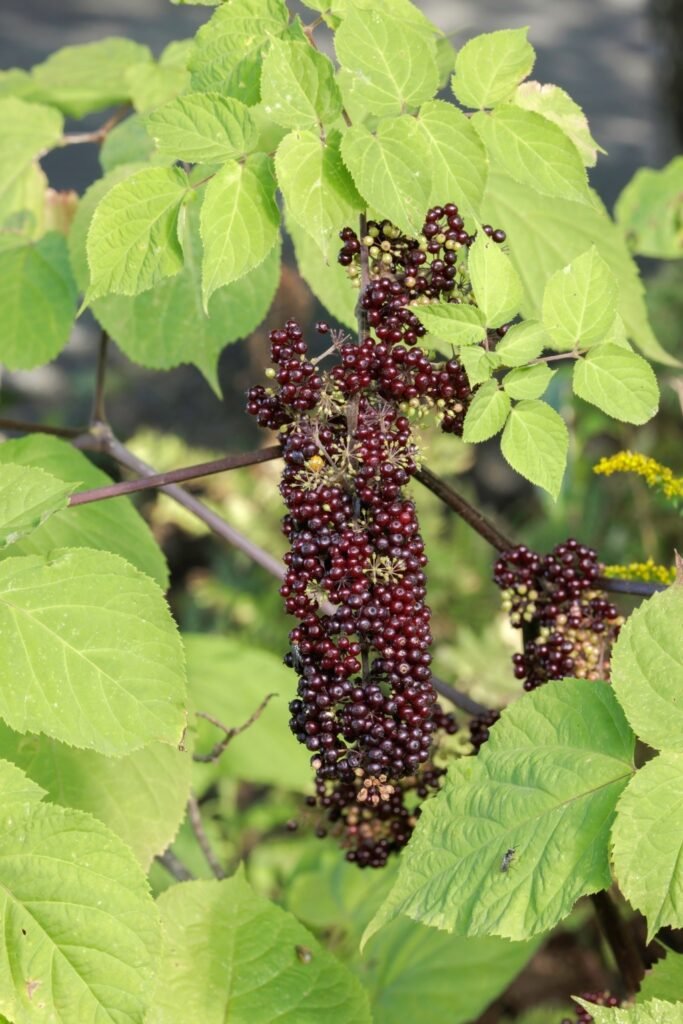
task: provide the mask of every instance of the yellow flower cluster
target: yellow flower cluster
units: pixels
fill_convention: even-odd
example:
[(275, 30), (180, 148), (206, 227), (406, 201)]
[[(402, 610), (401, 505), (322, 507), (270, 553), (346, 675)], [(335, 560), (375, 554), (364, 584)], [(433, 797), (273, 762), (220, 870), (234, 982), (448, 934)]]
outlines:
[(662, 583), (666, 585), (673, 583), (676, 573), (675, 568), (656, 564), (651, 557), (644, 563), (633, 562), (627, 565), (614, 565), (606, 566), (603, 574), (607, 577), (618, 577), (623, 579)]
[(610, 457), (602, 458), (593, 469), (595, 473), (609, 476), (615, 473), (634, 473), (643, 478), (648, 487), (659, 490), (665, 497), (670, 499), (683, 498), (683, 477), (675, 477), (672, 470), (653, 459), (642, 454), (628, 451), (622, 451)]

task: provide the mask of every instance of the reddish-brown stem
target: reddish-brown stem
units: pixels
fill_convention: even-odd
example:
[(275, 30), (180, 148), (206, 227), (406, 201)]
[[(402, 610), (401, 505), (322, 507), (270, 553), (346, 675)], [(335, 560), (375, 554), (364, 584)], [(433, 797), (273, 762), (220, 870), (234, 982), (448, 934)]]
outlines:
[(629, 997), (637, 993), (645, 968), (641, 954), (632, 935), (607, 891), (603, 891), (591, 895), (600, 927), (609, 945), (622, 978), (625, 994)]
[(193, 753), (193, 761), (201, 763), (210, 763), (219, 759), (234, 737), (241, 734), (253, 725), (265, 709), (271, 699), (278, 695), (269, 692), (258, 707), (246, 721), (237, 727), (228, 727), (212, 716), (205, 712), (197, 711), (196, 716), (206, 720), (223, 731), (224, 737), (206, 754)]
[(175, 854), (170, 848), (163, 853), (157, 856), (155, 860), (164, 867), (169, 874), (179, 882), (194, 880), (195, 876), (191, 872)]
[(161, 473), (153, 474), (73, 494), (69, 502), (72, 507), (146, 490), (164, 487), (169, 484), (193, 480), (234, 469), (258, 464), (276, 459), (282, 455), (280, 445), (274, 445), (260, 450), (234, 455), (211, 461)]
[(426, 466), (417, 470), (415, 477), (428, 489), (457, 514), (494, 547), (500, 551), (508, 550), (515, 546), (514, 542), (501, 533), (484, 515), (466, 501), (447, 484), (431, 472)]
[(132, 109), (129, 104), (125, 104), (113, 113), (113, 115), (98, 128), (90, 132), (72, 133), (68, 133), (63, 136), (59, 145), (65, 146), (88, 143), (92, 143), (101, 144), (112, 130)]

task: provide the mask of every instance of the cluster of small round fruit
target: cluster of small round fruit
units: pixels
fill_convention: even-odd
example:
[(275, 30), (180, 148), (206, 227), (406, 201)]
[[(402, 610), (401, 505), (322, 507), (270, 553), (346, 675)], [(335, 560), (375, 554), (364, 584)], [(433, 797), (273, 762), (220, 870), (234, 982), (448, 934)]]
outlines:
[(524, 629), (527, 636), (522, 653), (513, 656), (515, 676), (524, 681), (524, 690), (532, 690), (550, 680), (571, 677), (590, 679), (609, 679), (610, 652), (623, 621), (615, 605), (609, 601), (597, 582), (602, 569), (595, 551), (570, 538), (543, 557), (522, 545), (503, 553), (495, 564), (494, 579), (503, 592), (503, 604), (513, 626)]

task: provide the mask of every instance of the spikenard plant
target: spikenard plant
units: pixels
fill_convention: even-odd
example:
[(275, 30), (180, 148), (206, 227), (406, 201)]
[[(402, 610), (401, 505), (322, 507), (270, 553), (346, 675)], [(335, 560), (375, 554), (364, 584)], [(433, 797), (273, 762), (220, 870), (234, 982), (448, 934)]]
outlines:
[[(543, 559), (515, 546), (424, 465), (415, 426), (428, 417), (473, 445), (500, 435), (501, 454), (519, 474), (557, 498), (565, 470), (569, 431), (547, 395), (555, 362), (571, 362), (574, 394), (620, 422), (643, 425), (658, 411), (659, 391), (650, 361), (676, 365), (651, 333), (633, 252), (670, 259), (680, 255), (681, 163), (639, 172), (621, 196), (614, 223), (587, 181), (599, 151), (582, 111), (560, 87), (528, 80), (535, 58), (525, 30), (504, 30), (473, 38), (459, 50), (408, 0), (340, 0), (305, 4), (320, 13), (306, 25), (280, 0), (224, 0), (193, 38), (170, 44), (156, 61), (146, 47), (121, 38), (64, 48), (30, 71), (0, 73), (0, 361), (9, 370), (37, 368), (57, 357), (86, 307), (101, 327), (92, 418), (82, 431), (0, 420), (1, 427), (28, 435), (0, 446), (0, 920), (0, 1012), (11, 1024), (176, 1024), (473, 1020), (505, 988), (581, 896), (591, 894), (619, 971), (619, 998), (634, 998), (644, 969), (623, 895), (661, 941), (683, 925), (683, 639), (683, 587), (603, 577), (596, 553), (573, 540)], [(249, 726), (263, 747), (240, 747), (238, 777), (310, 794), (308, 758), (287, 734), (287, 712), (266, 694), (270, 679), (288, 685), (271, 656), (218, 637), (180, 636), (164, 596), (169, 576), (163, 553), (126, 494), (157, 487), (283, 582), (287, 610), (298, 618), (287, 659), (300, 678), (289, 726), (312, 755), (318, 807), (347, 844), (347, 859), (304, 856), (274, 904), (214, 853), (198, 800), (237, 762), (232, 740)], [(295, 321), (270, 333), (274, 369), (250, 394), (248, 410), (279, 434), (270, 448), (158, 474), (118, 440), (104, 414), (109, 339), (140, 365), (159, 370), (191, 362), (216, 391), (219, 353), (264, 321), (279, 283), (282, 217), (301, 275), (341, 329), (318, 325), (331, 349), (314, 360)], [(403, 490), (415, 476), (502, 553), (496, 578), (526, 643), (514, 666), (529, 692), (500, 716), (432, 677), (424, 550), (414, 502)], [(289, 553), (283, 566), (180, 485), (185, 480), (281, 457)], [(683, 1020), (683, 959), (671, 951), (648, 976), (632, 1008), (584, 1002), (584, 1019), (642, 1024)], [(80, 197), (50, 190), (39, 160), (61, 146), (98, 143), (103, 176)], [(435, 732), (453, 732), (453, 718), (436, 705), (436, 691), (478, 718), (470, 746), (435, 750)], [(215, 877), (197, 881), (170, 846), (186, 820)], [(650, 597), (625, 623), (605, 594), (614, 590)], [(137, 477), (115, 484), (84, 453), (98, 451)], [(64, 119), (115, 110), (95, 131), (65, 131)], [(148, 878), (155, 857), (177, 881), (154, 900)], [(317, 47), (322, 31), (332, 35), (334, 62)], [(386, 868), (371, 878), (347, 862)]]

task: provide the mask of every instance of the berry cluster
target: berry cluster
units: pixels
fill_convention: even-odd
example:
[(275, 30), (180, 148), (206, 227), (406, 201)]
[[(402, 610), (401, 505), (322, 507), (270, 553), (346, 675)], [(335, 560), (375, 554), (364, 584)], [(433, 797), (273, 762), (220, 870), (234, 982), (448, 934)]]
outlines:
[(523, 652), (513, 656), (515, 676), (524, 682), (524, 690), (532, 690), (550, 680), (570, 676), (589, 679), (609, 678), (610, 652), (623, 620), (596, 582), (602, 569), (594, 550), (569, 539), (543, 558), (522, 545), (503, 553), (495, 564), (494, 579), (503, 592), (503, 604), (513, 626), (525, 629), (527, 636)]
[[(580, 999), (602, 1007), (615, 1008), (621, 1006), (621, 1000), (611, 995), (607, 992), (595, 993), (581, 993)], [(592, 1024), (594, 1018), (587, 1010), (582, 1007), (577, 1007), (575, 1022), (568, 1018), (564, 1018), (560, 1024)]]
[[(413, 414), (436, 409), (443, 430), (459, 433), (471, 394), (466, 374), (456, 359), (435, 364), (417, 344), (425, 332), (412, 306), (437, 300), (471, 301), (467, 279), (456, 267), (458, 249), (472, 243), (454, 204), (430, 209), (420, 239), (409, 239), (389, 223), (371, 223), (361, 241), (350, 228), (343, 229), (340, 261), (355, 272), (363, 259), (370, 268), (358, 304), (363, 328), (357, 345), (320, 323), (318, 333), (329, 336), (339, 361), (329, 370), (320, 371), (295, 320), (270, 334), (273, 369), (267, 371), (273, 386), (251, 388), (247, 408), (262, 426), (279, 431), (284, 461), (280, 490), (288, 510), (282, 526), (289, 543), (281, 592), (287, 612), (297, 618), (285, 661), (299, 676), (296, 698), (290, 703), (290, 729), (311, 753), (317, 783), (313, 801), (325, 814), (318, 833), (340, 835), (349, 860), (363, 866), (380, 866), (408, 840), (419, 811), (419, 800), (438, 787), (443, 770), (433, 763), (435, 735), (457, 731), (455, 720), (438, 706), (431, 680), (430, 611), (426, 603), (425, 554), (414, 504), (403, 492), (418, 465), (419, 452), (410, 422)], [(489, 230), (501, 242), (505, 234)]]

